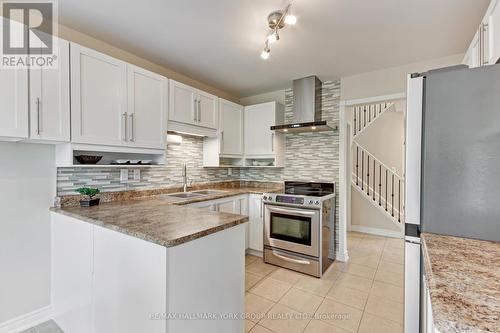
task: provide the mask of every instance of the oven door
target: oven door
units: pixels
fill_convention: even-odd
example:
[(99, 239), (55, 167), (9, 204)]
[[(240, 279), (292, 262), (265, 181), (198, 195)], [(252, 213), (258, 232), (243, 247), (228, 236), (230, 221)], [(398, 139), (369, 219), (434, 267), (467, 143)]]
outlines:
[(319, 257), (319, 252), (320, 210), (313, 210), (271, 205), (265, 204), (264, 231), (264, 244), (272, 247), (290, 251), (315, 257)]

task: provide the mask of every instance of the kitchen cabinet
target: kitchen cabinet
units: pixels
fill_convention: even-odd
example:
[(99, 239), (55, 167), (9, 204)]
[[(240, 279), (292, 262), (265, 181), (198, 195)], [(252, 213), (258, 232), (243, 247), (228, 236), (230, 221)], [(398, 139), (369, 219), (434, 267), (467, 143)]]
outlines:
[(72, 143), (85, 144), (164, 150), (165, 140), (167, 124), (167, 105), (168, 93), (167, 78), (157, 74), (76, 44), (71, 43), (71, 115)]
[(30, 111), (30, 140), (43, 141), (70, 142), (70, 109), (69, 54), (69, 42), (58, 38), (55, 44), (58, 48), (57, 59), (58, 63), (56, 68), (52, 69), (40, 68), (30, 68), (29, 73)]
[(29, 119), (28, 106), (28, 69), (0, 69), (0, 140), (16, 141), (28, 138), (29, 133), (28, 130)]
[[(214, 130), (218, 129), (218, 98), (215, 96), (184, 84), (170, 79), (169, 100), (169, 116), (168, 118), (170, 122), (169, 129), (173, 130), (190, 132), (194, 134), (199, 134), (195, 128), (204, 128)], [(189, 127), (184, 127), (181, 125), (187, 126)]]
[(228, 165), (241, 166), (243, 161), (244, 151), (243, 106), (237, 104), (223, 99), (219, 99), (219, 131), (217, 136), (213, 137), (205, 137), (203, 144), (203, 167), (216, 167)]
[(249, 197), (249, 208), (248, 212), (249, 218), (249, 249), (261, 252), (263, 252), (263, 232), (264, 225), (263, 218), (262, 195), (250, 194)]
[(150, 316), (157, 313), (162, 314), (166, 312), (167, 281), (166, 280), (167, 267), (166, 248), (149, 242), (107, 229), (95, 226), (94, 231), (93, 254), (94, 259), (93, 270), (93, 287), (94, 303), (93, 307), (94, 321), (94, 332), (166, 332), (166, 322), (162, 320), (151, 320)]
[(245, 157), (247, 160), (258, 159), (272, 159), (274, 166), (284, 166), (284, 146), (285, 144), (284, 135), (280, 133), (276, 133), (270, 129), (271, 126), (284, 123), (284, 106), (276, 102), (269, 102), (245, 107), (244, 112), (244, 145)]
[(488, 26), (489, 34), (488, 32), (489, 50), (489, 64), (494, 64), (500, 61), (500, 0), (492, 1), (491, 9), (489, 13), (488, 20)]
[(244, 139), (243, 135), (244, 131), (243, 126), (243, 108), (242, 106), (223, 99), (219, 99), (220, 117), (220, 139), (220, 156), (242, 156), (244, 152)]
[(152, 148), (163, 149), (166, 143), (167, 119), (168, 79), (162, 76), (133, 65), (127, 64), (128, 80), (127, 79), (128, 90), (128, 105), (127, 112), (129, 133), (127, 134), (129, 146), (143, 148)]
[(432, 333), (436, 332), (434, 328), (432, 309), (432, 307), (429, 289), (427, 285), (425, 275), (422, 276), (423, 281), (422, 286), (423, 286), (421, 298), (422, 305), (421, 306), (421, 333)]
[(241, 195), (239, 196), (234, 196), (223, 198), (199, 202), (187, 205), (190, 207), (200, 208), (218, 212), (222, 212), (243, 215), (247, 215), (248, 208), (247, 207), (247, 195)]
[(76, 143), (119, 146), (127, 144), (126, 128), (127, 120), (127, 67), (125, 62), (71, 42), (71, 118), (72, 142)]
[(468, 65), (471, 68), (494, 64), (498, 62), (500, 58), (500, 0), (492, 0), (482, 21), (466, 53), (463, 63)]

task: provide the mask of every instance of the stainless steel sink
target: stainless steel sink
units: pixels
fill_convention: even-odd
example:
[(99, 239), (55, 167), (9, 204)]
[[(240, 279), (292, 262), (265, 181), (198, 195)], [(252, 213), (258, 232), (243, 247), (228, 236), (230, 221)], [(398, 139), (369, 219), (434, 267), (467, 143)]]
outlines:
[(227, 191), (217, 190), (199, 190), (197, 191), (193, 191), (192, 193), (204, 195), (212, 195), (224, 193)]
[(183, 198), (190, 198), (203, 196), (203, 194), (194, 193), (188, 192), (184, 192), (182, 193), (178, 193), (166, 195), (170, 197)]

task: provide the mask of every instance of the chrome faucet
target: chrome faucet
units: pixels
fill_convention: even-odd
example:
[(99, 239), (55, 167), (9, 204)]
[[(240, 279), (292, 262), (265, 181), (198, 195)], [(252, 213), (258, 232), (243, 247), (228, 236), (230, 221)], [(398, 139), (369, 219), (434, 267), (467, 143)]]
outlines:
[(183, 181), (183, 192), (187, 192), (188, 185), (187, 172), (187, 164), (185, 163), (184, 162), (182, 171)]

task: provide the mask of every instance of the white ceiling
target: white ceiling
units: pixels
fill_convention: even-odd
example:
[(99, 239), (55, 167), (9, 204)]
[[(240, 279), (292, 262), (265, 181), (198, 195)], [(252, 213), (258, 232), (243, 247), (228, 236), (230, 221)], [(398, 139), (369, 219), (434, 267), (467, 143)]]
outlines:
[(259, 57), (266, 36), (266, 17), (271, 11), (282, 8), (288, 3), (281, 0), (150, 0), (134, 1), (112, 0), (59, 0), (59, 10), (61, 23), (196, 79), (240, 96), (246, 96), (289, 86), (292, 79), (315, 74), (323, 80), (337, 79), (344, 76), (465, 52), (490, 0), (295, 0), (293, 4), (294, 13), (298, 18), (298, 25), (285, 28), (281, 33), (281, 40), (272, 46), (271, 56), (266, 62)]

